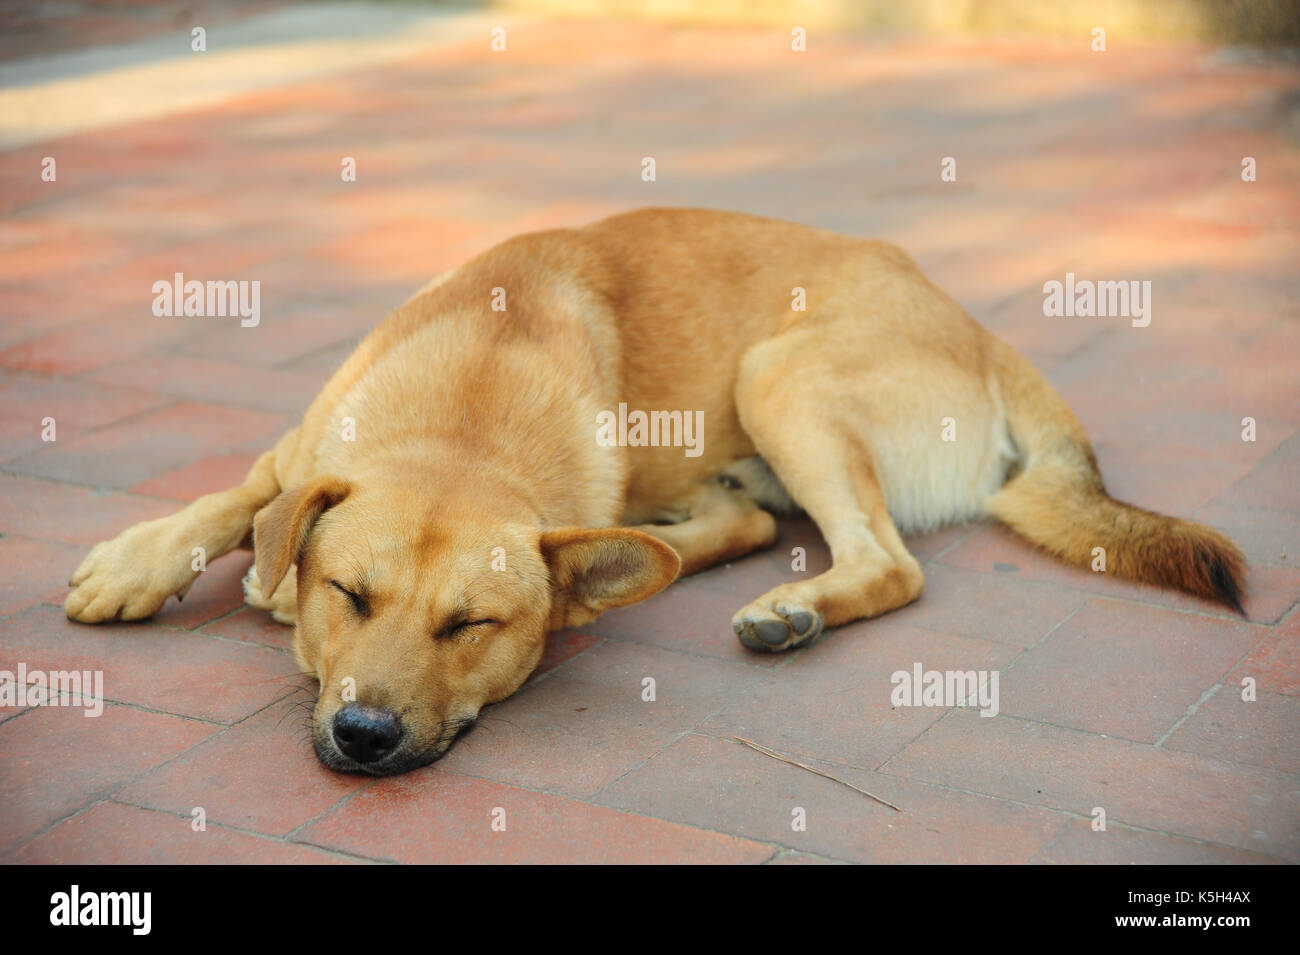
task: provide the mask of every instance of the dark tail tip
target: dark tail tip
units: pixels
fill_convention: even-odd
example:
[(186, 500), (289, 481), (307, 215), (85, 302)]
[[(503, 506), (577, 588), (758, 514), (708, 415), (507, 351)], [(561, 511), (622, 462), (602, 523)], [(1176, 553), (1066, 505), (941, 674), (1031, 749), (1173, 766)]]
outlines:
[(1212, 537), (1199, 541), (1197, 560), (1199, 573), (1197, 583), (1204, 586), (1198, 588), (1204, 595), (1227, 606), (1245, 619), (1247, 615), (1242, 603), (1246, 573), (1246, 564), (1241, 552), (1230, 542), (1216, 534)]

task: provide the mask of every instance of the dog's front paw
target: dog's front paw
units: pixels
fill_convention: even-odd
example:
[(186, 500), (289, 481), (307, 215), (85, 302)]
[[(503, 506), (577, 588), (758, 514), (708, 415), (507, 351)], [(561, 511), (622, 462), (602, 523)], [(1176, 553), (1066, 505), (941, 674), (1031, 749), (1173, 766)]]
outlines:
[(823, 631), (823, 619), (816, 611), (794, 602), (778, 602), (762, 599), (740, 610), (732, 619), (732, 628), (743, 645), (750, 649), (775, 652), (793, 648), (809, 642)]
[(85, 623), (144, 619), (156, 613), (170, 596), (184, 597), (199, 573), (192, 568), (193, 556), (168, 536), (165, 519), (136, 525), (112, 540), (98, 544), (92, 549), (71, 577), (69, 584), (72, 588), (65, 601), (65, 611), (69, 619)]

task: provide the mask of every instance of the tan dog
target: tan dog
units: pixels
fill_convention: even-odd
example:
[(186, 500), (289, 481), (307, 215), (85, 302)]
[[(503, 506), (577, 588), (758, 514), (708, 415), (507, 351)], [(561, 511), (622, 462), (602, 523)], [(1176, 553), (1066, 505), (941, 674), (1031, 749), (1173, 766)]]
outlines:
[[(828, 541), (834, 566), (819, 576), (787, 582), (737, 611), (731, 624), (745, 647), (778, 651), (808, 642), (826, 628), (887, 612), (919, 597), (924, 575), (899, 534), (990, 514), (1071, 563), (1086, 565), (1103, 546), (1109, 573), (1192, 592), (1237, 607), (1246, 569), (1238, 549), (1214, 530), (1116, 502), (1104, 489), (1088, 439), (1064, 402), (1029, 363), (974, 322), (893, 246), (766, 219), (714, 211), (649, 209), (583, 227), (518, 236), (433, 282), (371, 332), (318, 396), (301, 423), (258, 460), (241, 486), (201, 498), (171, 517), (141, 524), (94, 548), (73, 576), (65, 612), (83, 623), (145, 618), (192, 585), (192, 547), (215, 559), (253, 535), (255, 566), (246, 582), (247, 600), (295, 626), (294, 656), (322, 685), (314, 716), (315, 750), (332, 768), (394, 774), (437, 759), (484, 706), (514, 693), (539, 662), (548, 630), (583, 625), (611, 607), (646, 599), (676, 578), (775, 542), (775, 512), (799, 504)], [(947, 417), (955, 418), (957, 441), (941, 439)], [(796, 288), (806, 289), (807, 310), (791, 308)], [(340, 693), (347, 677), (355, 681), (355, 703)]]

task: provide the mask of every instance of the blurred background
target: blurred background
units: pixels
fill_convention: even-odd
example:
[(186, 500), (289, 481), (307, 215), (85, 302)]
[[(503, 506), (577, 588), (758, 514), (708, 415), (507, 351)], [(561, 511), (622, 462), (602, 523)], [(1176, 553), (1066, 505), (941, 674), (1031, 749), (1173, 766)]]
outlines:
[[(1300, 39), (1300, 5), (1294, 0), (1004, 0), (668, 0), (464, 0), (374, 0), (385, 5), (470, 10), (495, 10), (551, 15), (657, 19), (672, 22), (781, 26), (791, 23), (823, 29), (942, 35), (1073, 35), (1102, 23), (1130, 36), (1152, 39), (1286, 45)], [(5, 57), (72, 48), (88, 39), (86, 31), (97, 30), (96, 39), (128, 39), (171, 28), (193, 17), (212, 23), (227, 22), (281, 5), (263, 0), (71, 0), (55, 3), (0, 1), (0, 29)]]

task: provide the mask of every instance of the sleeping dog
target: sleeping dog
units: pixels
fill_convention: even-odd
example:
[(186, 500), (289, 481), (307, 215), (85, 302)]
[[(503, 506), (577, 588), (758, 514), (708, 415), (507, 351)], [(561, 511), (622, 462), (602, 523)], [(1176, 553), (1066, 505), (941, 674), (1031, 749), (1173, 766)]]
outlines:
[(776, 513), (800, 508), (818, 525), (834, 561), (824, 574), (785, 582), (734, 613), (734, 636), (753, 651), (780, 651), (806, 644), (828, 628), (888, 612), (920, 597), (925, 579), (901, 534), (988, 515), (1070, 563), (1085, 565), (1104, 547), (1109, 574), (1184, 590), (1240, 609), (1245, 563), (1234, 544), (1207, 527), (1122, 504), (1107, 495), (1087, 435), (1061, 398), (1029, 362), (973, 321), (896, 247), (778, 221), (717, 211), (646, 209), (590, 225), (518, 236), (433, 281), (370, 332), (293, 428), (259, 458), (240, 487), (202, 497), (172, 516), (141, 524), (92, 549), (72, 578), (66, 615), (85, 623), (146, 618), (193, 584), (192, 548), (216, 558), (252, 538), (255, 562), (244, 584), (248, 601), (293, 626), (297, 664), (321, 682), (312, 724), (316, 752), (333, 769), (395, 774), (436, 760), (485, 705), (513, 694), (539, 663), (548, 631), (585, 624), (607, 609), (645, 599), (684, 575), (773, 544)]

